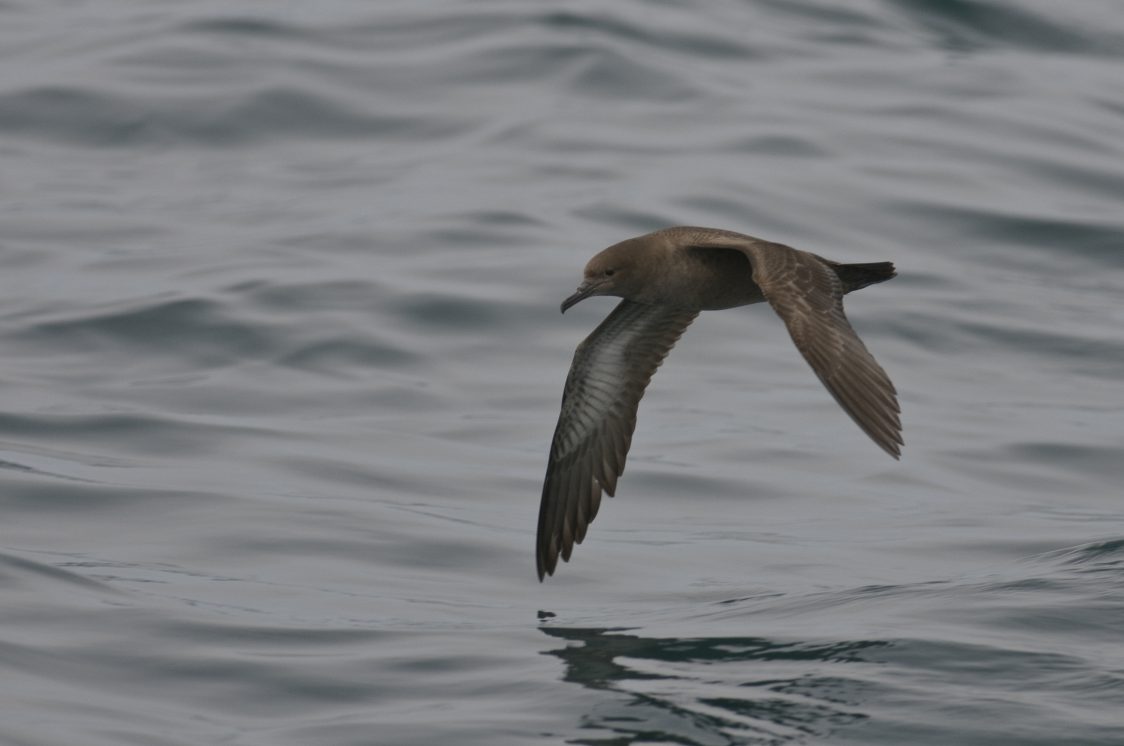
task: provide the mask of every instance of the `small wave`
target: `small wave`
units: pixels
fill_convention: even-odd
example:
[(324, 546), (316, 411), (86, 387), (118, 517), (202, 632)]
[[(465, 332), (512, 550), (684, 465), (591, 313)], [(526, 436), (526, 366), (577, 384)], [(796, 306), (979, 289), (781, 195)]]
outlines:
[(340, 139), (377, 137), (410, 140), (449, 136), (462, 130), (462, 123), (420, 115), (365, 112), (311, 91), (289, 88), (260, 90), (238, 95), (187, 96), (137, 96), (92, 89), (59, 87), (35, 88), (0, 94), (0, 133), (77, 145), (109, 147), (187, 143), (211, 147), (249, 145), (281, 138)]

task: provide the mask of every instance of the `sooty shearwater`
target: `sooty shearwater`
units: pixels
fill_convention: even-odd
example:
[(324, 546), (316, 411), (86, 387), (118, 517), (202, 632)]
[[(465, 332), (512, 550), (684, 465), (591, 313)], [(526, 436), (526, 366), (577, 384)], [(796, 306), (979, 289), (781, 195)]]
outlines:
[(562, 313), (583, 299), (600, 294), (624, 298), (607, 317), (577, 348), (565, 385), (558, 424), (553, 437), (542, 494), (537, 535), (537, 567), (539, 579), (555, 571), (559, 557), (568, 562), (575, 543), (581, 543), (598, 510), (603, 491), (613, 496), (632, 439), (639, 402), (652, 375), (680, 336), (701, 310), (719, 310), (767, 301), (784, 322), (798, 350), (836, 401), (875, 443), (897, 460), (903, 443), (895, 387), (848, 322), (841, 302), (847, 293), (896, 276), (892, 262), (842, 264), (787, 246), (728, 231), (697, 227), (672, 227), (617, 243), (594, 256), (585, 267), (583, 283), (561, 305)]

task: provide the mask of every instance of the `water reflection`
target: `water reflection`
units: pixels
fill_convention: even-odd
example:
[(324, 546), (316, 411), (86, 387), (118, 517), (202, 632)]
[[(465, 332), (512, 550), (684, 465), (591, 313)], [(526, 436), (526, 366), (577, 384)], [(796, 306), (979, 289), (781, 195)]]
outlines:
[[(861, 706), (875, 694), (874, 675), (863, 676), (864, 670), (878, 664), (866, 656), (871, 649), (889, 647), (888, 641), (850, 641), (826, 643), (782, 642), (753, 637), (669, 638), (644, 637), (631, 630), (618, 628), (564, 628), (542, 625), (543, 634), (566, 641), (566, 646), (548, 651), (565, 663), (564, 679), (594, 690), (612, 691), (625, 696), (602, 701), (583, 718), (582, 728), (608, 733), (575, 739), (572, 743), (589, 744), (675, 743), (680, 744), (780, 744), (824, 736), (840, 728), (867, 720)], [(846, 677), (839, 667), (846, 664)]]

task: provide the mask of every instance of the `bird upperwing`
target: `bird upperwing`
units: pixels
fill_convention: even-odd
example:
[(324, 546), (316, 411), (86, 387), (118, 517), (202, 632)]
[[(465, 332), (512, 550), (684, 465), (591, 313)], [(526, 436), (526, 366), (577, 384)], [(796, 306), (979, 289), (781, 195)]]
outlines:
[(753, 266), (753, 278), (774, 310), (784, 322), (796, 346), (821, 381), (839, 404), (876, 444), (895, 458), (899, 458), (902, 445), (900, 411), (895, 388), (886, 373), (869, 352), (845, 316), (843, 305), (844, 287), (836, 273), (827, 262), (814, 254), (763, 241), (754, 241), (738, 247), (748, 256)]
[(537, 538), (537, 567), (540, 580), (555, 570), (559, 555), (568, 562), (574, 543), (580, 543), (599, 508), (602, 490), (612, 496), (623, 469), (635, 426), (638, 404), (653, 374), (698, 312), (683, 309), (646, 305), (623, 299), (603, 322), (577, 347), (564, 389), (559, 420), (553, 437), (541, 500)]

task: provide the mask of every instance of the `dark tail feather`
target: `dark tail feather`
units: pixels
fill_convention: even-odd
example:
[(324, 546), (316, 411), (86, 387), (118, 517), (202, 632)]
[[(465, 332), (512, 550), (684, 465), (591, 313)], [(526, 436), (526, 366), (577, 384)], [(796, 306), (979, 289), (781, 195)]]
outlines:
[(844, 285), (844, 292), (848, 293), (866, 286), (886, 281), (897, 275), (893, 263), (889, 262), (875, 262), (873, 263), (842, 264), (834, 263), (833, 268)]

